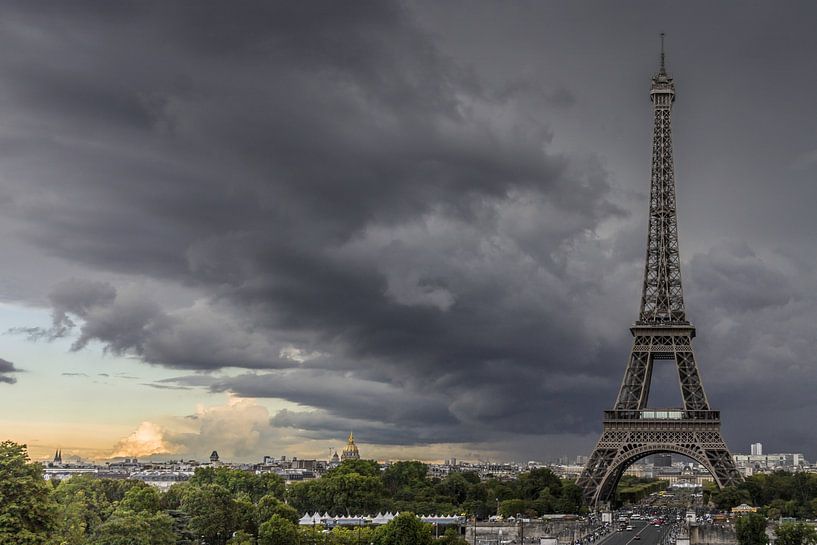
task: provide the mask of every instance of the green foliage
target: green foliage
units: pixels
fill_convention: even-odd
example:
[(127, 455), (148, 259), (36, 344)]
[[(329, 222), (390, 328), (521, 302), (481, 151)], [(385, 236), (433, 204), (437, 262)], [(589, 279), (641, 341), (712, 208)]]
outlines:
[(817, 474), (801, 472), (792, 473), (783, 471), (777, 471), (770, 474), (757, 474), (749, 477), (735, 487), (728, 487), (720, 492), (711, 491), (711, 501), (725, 509), (741, 503), (745, 503), (765, 508), (770, 518), (775, 518), (781, 516), (801, 518), (817, 518)]
[(270, 519), (273, 515), (277, 515), (297, 525), (301, 515), (292, 507), (286, 504), (273, 495), (267, 495), (260, 499), (256, 507), (256, 522), (258, 525)]
[(54, 491), (53, 496), (57, 503), (57, 528), (56, 535), (61, 543), (68, 545), (83, 545), (86, 537), (92, 535), (98, 526), (103, 522), (113, 513), (114, 507), (110, 497), (119, 498), (118, 494), (112, 493), (114, 485), (88, 475), (78, 475), (68, 480), (60, 482)]
[(811, 525), (801, 522), (792, 523), (788, 522), (780, 525), (775, 531), (776, 536), (775, 545), (815, 545), (817, 542), (817, 530)]
[(468, 545), (468, 542), (453, 528), (448, 528), (445, 532), (443, 536), (438, 540), (435, 543), (439, 545)]
[(432, 532), (431, 525), (423, 523), (411, 512), (404, 512), (399, 515), (380, 529), (377, 533), (376, 541), (377, 545), (431, 545), (432, 541)]
[(175, 510), (179, 509), (184, 492), (190, 486), (189, 482), (175, 483), (164, 493), (161, 496), (161, 508), (167, 510)]
[(156, 488), (147, 486), (141, 487), (134, 487), (127, 491), (117, 507), (117, 511), (122, 510), (127, 510), (136, 512), (157, 513), (161, 508), (161, 494)]
[(398, 462), (391, 465), (384, 471), (382, 477), (384, 486), (389, 493), (394, 494), (405, 488), (414, 488), (425, 484), (428, 468), (427, 464), (415, 461), (408, 461), (406, 462)]
[(736, 534), (739, 545), (765, 545), (769, 542), (765, 532), (766, 528), (766, 518), (762, 515), (758, 513), (749, 513), (738, 518), (736, 525)]
[(744, 489), (733, 486), (727, 486), (720, 490), (711, 493), (710, 501), (714, 503), (717, 508), (723, 510), (728, 510), (743, 503), (750, 504), (752, 503), (751, 495)]
[(319, 525), (314, 526), (302, 526), (298, 527), (299, 545), (327, 545), (327, 539), (323, 531), (323, 526)]
[[(289, 503), (299, 512), (312, 511), (328, 512), (333, 515), (346, 515), (375, 512), (384, 505), (384, 488), (380, 475), (370, 476), (372, 464), (376, 467), (376, 463), (361, 464), (362, 460), (351, 460), (329, 472), (320, 479), (293, 485), (288, 492)], [(355, 473), (354, 468), (360, 468), (365, 474)]]
[(277, 515), (273, 515), (269, 520), (260, 525), (258, 537), (258, 545), (296, 545), (298, 542), (298, 530), (296, 525), (289, 521)]
[(355, 474), (368, 477), (381, 477), (381, 472), (378, 463), (373, 460), (351, 459), (344, 461), (338, 466), (330, 470), (326, 473), (326, 476), (333, 476), (347, 474)]
[[(332, 545), (358, 545), (372, 543), (377, 534), (377, 529), (369, 527), (336, 527), (329, 533), (327, 541)], [(312, 545), (313, 541), (306, 541), (302, 540), (302, 545)]]
[(207, 484), (215, 484), (223, 487), (233, 494), (246, 493), (254, 503), (262, 497), (271, 494), (283, 500), (285, 492), (285, 485), (283, 479), (274, 473), (267, 473), (257, 474), (250, 472), (223, 467), (215, 468), (210, 467), (206, 468), (197, 468), (189, 483), (195, 486)]
[(516, 481), (501, 481), (493, 479), (482, 482), (476, 474), (455, 472), (440, 480), (428, 478), (426, 465), (419, 462), (400, 462), (392, 465), (379, 475), (375, 470), (376, 465), (370, 461), (348, 461), (318, 480), (293, 484), (287, 492), (288, 503), (300, 514), (307, 512), (327, 512), (333, 515), (343, 515), (391, 511), (445, 514), (462, 514), (475, 515), (483, 519), (497, 512), (498, 504), (510, 500), (524, 500), (506, 506), (508, 514), (522, 513), (531, 516), (553, 513), (581, 513), (584, 506), (581, 491), (573, 482), (560, 479), (548, 469), (537, 469), (523, 475)]
[(238, 531), (232, 538), (227, 541), (227, 545), (255, 545), (252, 535), (244, 531)]
[(54, 505), (50, 497), (50, 487), (43, 478), (42, 469), (39, 464), (30, 462), (25, 445), (19, 445), (10, 441), (0, 442), (0, 545), (38, 545), (45, 542), (53, 525), (54, 515)]
[(562, 482), (560, 478), (553, 473), (550, 469), (544, 468), (538, 468), (522, 474), (517, 481), (518, 492), (521, 499), (533, 500), (539, 498), (542, 492), (546, 489), (553, 496), (560, 496), (562, 492)]
[(503, 501), (499, 504), (498, 514), (506, 518), (511, 517), (516, 517), (519, 513), (527, 516), (529, 511), (535, 511), (531, 506), (531, 502), (521, 499), (512, 499)]
[(666, 481), (647, 479), (639, 479), (629, 478), (620, 482), (616, 491), (618, 498), (621, 502), (635, 503), (655, 492), (661, 491), (666, 489), (668, 484)]
[(118, 509), (112, 516), (98, 527), (88, 545), (174, 545), (177, 537), (173, 531), (173, 519), (165, 513), (136, 512)]
[(229, 490), (219, 484), (204, 484), (200, 486), (192, 486), (186, 489), (181, 501), (181, 509), (190, 515), (189, 527), (195, 536), (202, 536), (209, 545), (224, 545), (233, 532), (237, 529), (238, 512), (236, 503)]

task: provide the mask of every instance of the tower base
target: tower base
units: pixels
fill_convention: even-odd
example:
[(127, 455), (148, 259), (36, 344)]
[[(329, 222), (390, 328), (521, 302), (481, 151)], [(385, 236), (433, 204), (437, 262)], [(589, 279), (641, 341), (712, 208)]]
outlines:
[(656, 453), (675, 453), (689, 457), (703, 466), (710, 472), (719, 488), (741, 482), (742, 478), (720, 433), (719, 411), (686, 411), (678, 409), (622, 410), (605, 411), (603, 433), (577, 483), (582, 488), (585, 499), (589, 506), (594, 507), (603, 502), (609, 501), (625, 470), (637, 460)]

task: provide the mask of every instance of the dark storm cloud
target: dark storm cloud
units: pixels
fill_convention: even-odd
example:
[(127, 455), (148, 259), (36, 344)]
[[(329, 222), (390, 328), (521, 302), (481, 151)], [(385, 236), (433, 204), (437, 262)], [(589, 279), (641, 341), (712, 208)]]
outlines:
[(793, 290), (789, 278), (781, 271), (766, 263), (745, 243), (720, 244), (711, 248), (707, 254), (696, 254), (690, 262), (691, 279), (698, 290), (697, 297), (706, 300), (709, 305), (716, 305), (729, 312), (736, 313), (761, 310), (765, 308), (785, 305), (792, 300)]
[[(144, 361), (174, 367), (204, 370), (226, 367), (262, 368), (293, 366), (296, 362), (280, 355), (280, 348), (276, 348), (265, 335), (256, 333), (241, 325), (232, 317), (220, 314), (217, 309), (205, 304), (199, 304), (171, 313), (166, 312), (145, 290), (130, 287), (119, 292), (109, 283), (74, 279), (69, 279), (55, 286), (49, 296), (53, 308), (51, 328), (16, 328), (11, 333), (23, 333), (33, 340), (44, 339), (52, 340), (71, 335), (77, 335), (71, 347), (73, 351), (83, 350), (91, 341), (101, 342), (106, 350), (118, 355), (133, 354), (140, 356)], [(133, 377), (116, 375), (121, 379)]]
[(12, 384), (16, 383), (17, 379), (11, 374), (20, 372), (21, 370), (15, 367), (13, 363), (3, 359), (0, 359), (0, 383)]
[[(10, 3), (2, 21), (3, 57), (0, 216), (11, 243), (25, 245), (94, 275), (56, 278), (49, 299), (54, 315), (51, 329), (17, 329), (35, 338), (72, 337), (76, 351), (98, 342), (111, 353), (136, 355), (145, 362), (198, 372), (172, 381), (146, 382), (152, 388), (199, 387), (251, 396), (287, 399), (309, 409), (279, 412), (271, 422), (318, 438), (352, 426), (387, 444), (503, 440), (595, 431), (600, 411), (611, 402), (626, 361), (628, 321), (635, 315), (643, 254), (646, 178), (606, 158), (630, 151), (619, 142), (636, 142), (638, 173), (648, 170), (649, 106), (641, 99), (655, 57), (640, 42), (626, 71), (615, 46), (598, 42), (620, 24), (618, 13), (592, 42), (594, 61), (557, 27), (540, 33), (539, 23), (554, 19), (537, 7), (531, 19), (480, 4), (466, 14), (486, 36), (502, 31), (509, 18), (525, 32), (478, 41), (466, 25), (448, 25), (447, 6), (378, 2), (273, 2), (169, 4)], [(805, 321), (817, 312), (808, 302), (810, 263), (795, 264), (735, 237), (724, 245), (701, 244), (689, 263), (687, 295), (710, 332), (701, 352), (719, 361), (703, 372), (719, 395), (725, 390), (727, 362), (743, 357), (765, 378), (769, 373), (769, 345), (741, 332), (796, 310)], [(801, 376), (808, 381), (807, 326), (780, 327), (774, 333), (795, 341)], [(185, 306), (151, 290), (157, 284), (195, 292), (195, 300)], [(527, 35), (547, 42), (533, 47), (512, 46)], [(619, 96), (636, 95), (640, 101), (608, 108)], [(681, 230), (701, 223), (681, 213)], [(797, 173), (805, 177), (811, 163), (800, 160)], [(695, 141), (683, 153), (695, 157)]]

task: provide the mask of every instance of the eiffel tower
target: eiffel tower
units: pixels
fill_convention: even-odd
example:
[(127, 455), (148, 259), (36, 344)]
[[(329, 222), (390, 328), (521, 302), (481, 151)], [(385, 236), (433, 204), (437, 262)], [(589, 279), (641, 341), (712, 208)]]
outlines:
[[(682, 289), (678, 240), (674, 170), (671, 137), (671, 111), (675, 96), (674, 80), (666, 72), (662, 33), (660, 70), (653, 76), (650, 96), (654, 112), (654, 123), (648, 238), (639, 320), (630, 328), (634, 340), (629, 360), (614, 409), (605, 411), (602, 435), (577, 482), (590, 506), (595, 506), (609, 500), (626, 468), (636, 461), (654, 453), (676, 453), (694, 459), (709, 471), (719, 487), (738, 483), (741, 478), (720, 432), (720, 413), (711, 409), (696, 366), (692, 345), (696, 330), (686, 318)], [(647, 409), (654, 360), (674, 360), (677, 366), (684, 408), (668, 409)]]

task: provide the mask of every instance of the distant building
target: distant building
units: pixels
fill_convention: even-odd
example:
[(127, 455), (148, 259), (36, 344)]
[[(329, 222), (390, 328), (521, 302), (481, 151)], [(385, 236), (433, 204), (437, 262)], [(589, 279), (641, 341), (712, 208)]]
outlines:
[(53, 464), (62, 464), (62, 462), (61, 449), (58, 449), (55, 453), (53, 461)]
[(211, 463), (214, 464), (218, 464), (219, 462), (219, 456), (216, 450), (213, 450), (209, 458)]
[(172, 485), (189, 480), (194, 475), (192, 471), (153, 470), (155, 471), (143, 471), (132, 473), (129, 478), (136, 480), (140, 480), (163, 491), (167, 491)]
[(750, 447), (750, 451), (752, 456), (760, 456), (763, 454), (762, 450), (762, 443), (752, 443)]
[(730, 512), (737, 514), (741, 514), (754, 513), (758, 511), (758, 507), (753, 507), (744, 503), (732, 508)]
[(746, 475), (750, 475), (756, 472), (779, 470), (795, 471), (804, 469), (807, 463), (802, 453), (774, 453), (770, 454), (734, 454), (733, 458), (739, 471)]
[(672, 467), (672, 454), (657, 454), (652, 457), (652, 462), (655, 467)]
[(360, 459), (360, 456), (358, 448), (354, 441), (354, 437), (351, 431), (347, 441), (347, 445), (343, 449), (341, 455), (341, 460), (355, 460)]

